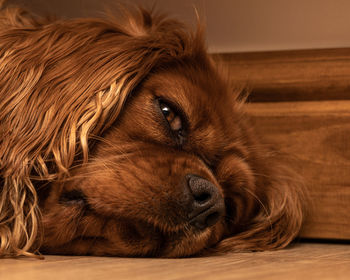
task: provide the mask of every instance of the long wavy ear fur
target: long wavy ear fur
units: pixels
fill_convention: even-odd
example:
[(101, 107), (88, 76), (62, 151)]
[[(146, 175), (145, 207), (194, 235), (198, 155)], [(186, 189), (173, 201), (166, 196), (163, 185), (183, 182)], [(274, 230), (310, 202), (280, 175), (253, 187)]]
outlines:
[(280, 177), (275, 175), (273, 181), (268, 182), (269, 186), (265, 186), (266, 192), (262, 197), (253, 195), (260, 205), (259, 210), (256, 215), (246, 226), (244, 231), (227, 238), (220, 242), (212, 251), (219, 253), (238, 251), (259, 251), (283, 248), (290, 244), (297, 236), (304, 220), (305, 208), (305, 204), (301, 201), (307, 197), (305, 193), (301, 190), (302, 181), (297, 180), (293, 177), (288, 178), (289, 169), (283, 171)]
[[(297, 162), (291, 156), (256, 142), (256, 135), (251, 124), (245, 123), (245, 131), (247, 131), (248, 146), (251, 154), (244, 159), (249, 169), (250, 178), (254, 178), (250, 185), (244, 181), (235, 186), (233, 190), (237, 195), (238, 201), (233, 200), (233, 205), (239, 205), (239, 210), (243, 213), (251, 213), (242, 222), (238, 223), (238, 228), (233, 222), (233, 227), (227, 237), (214, 248), (210, 251), (217, 253), (237, 251), (257, 251), (277, 249), (286, 247), (292, 241), (296, 238), (300, 230), (306, 214), (306, 207), (309, 203), (309, 197), (304, 185), (304, 180), (294, 169), (290, 169), (289, 165), (297, 168)], [(226, 165), (220, 171), (223, 176), (223, 181), (229, 180), (228, 176), (232, 173)], [(251, 205), (250, 201), (254, 201), (254, 211), (249, 211)]]
[(189, 33), (176, 21), (138, 9), (127, 15), (127, 21), (120, 24), (114, 19), (105, 20), (97, 19), (50, 20), (34, 17), (17, 7), (0, 10), (0, 188), (0, 256), (30, 255), (39, 248), (40, 214), (38, 207), (37, 186), (69, 176), (69, 170), (76, 161), (81, 160), (85, 163), (88, 159), (88, 148), (92, 144), (91, 135), (99, 135), (116, 120), (128, 96), (133, 90), (147, 75), (156, 64), (172, 58), (200, 53), (204, 53), (201, 32), (195, 34)]

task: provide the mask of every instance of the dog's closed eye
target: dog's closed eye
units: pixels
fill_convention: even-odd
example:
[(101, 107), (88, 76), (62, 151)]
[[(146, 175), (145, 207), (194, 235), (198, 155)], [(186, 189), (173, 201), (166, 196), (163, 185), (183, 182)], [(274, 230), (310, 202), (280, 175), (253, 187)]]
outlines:
[(76, 205), (83, 206), (87, 205), (86, 198), (84, 194), (80, 191), (76, 190), (71, 190), (73, 191), (63, 192), (60, 198), (60, 203), (66, 205)]

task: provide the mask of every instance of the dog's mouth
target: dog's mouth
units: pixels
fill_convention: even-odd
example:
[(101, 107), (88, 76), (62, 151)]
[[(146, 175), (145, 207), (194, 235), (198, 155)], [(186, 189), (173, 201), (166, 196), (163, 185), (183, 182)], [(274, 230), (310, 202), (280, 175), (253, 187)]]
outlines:
[[(134, 221), (134, 222), (109, 219), (106, 223), (105, 231), (95, 235), (81, 233), (65, 243), (56, 245), (46, 244), (42, 247), (42, 253), (73, 255), (83, 255), (141, 257), (177, 257), (194, 256), (203, 252), (206, 248), (210, 248), (220, 240), (224, 227), (223, 222), (218, 222), (202, 230), (199, 230), (188, 223), (176, 230), (171, 229), (167, 226), (156, 225), (142, 221)], [(115, 228), (118, 228), (117, 233)]]
[(156, 224), (139, 221), (135, 223), (128, 222), (121, 237), (127, 245), (136, 249), (132, 256), (142, 257), (146, 256), (151, 257), (176, 257), (193, 256), (199, 254), (207, 248), (211, 247), (219, 241), (224, 227), (223, 223), (217, 222), (200, 230), (189, 222), (187, 222), (175, 229), (167, 225)]

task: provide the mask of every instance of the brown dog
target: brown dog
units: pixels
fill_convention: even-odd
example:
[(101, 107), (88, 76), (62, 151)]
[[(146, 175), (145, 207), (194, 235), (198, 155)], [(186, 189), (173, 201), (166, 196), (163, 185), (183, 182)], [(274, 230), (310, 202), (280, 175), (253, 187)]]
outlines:
[(242, 111), (243, 101), (214, 66), (205, 50), (201, 28), (192, 34), (176, 21), (141, 10), (129, 14), (123, 23), (101, 19), (48, 20), (34, 17), (18, 9), (2, 9), (0, 17), (0, 211), (0, 255), (6, 256), (27, 255), (38, 250), (51, 253), (132, 256), (157, 256), (176, 257), (198, 254), (211, 247), (218, 251), (239, 250), (261, 250), (285, 247), (297, 234), (302, 223), (301, 190), (279, 163), (276, 155), (262, 148)]

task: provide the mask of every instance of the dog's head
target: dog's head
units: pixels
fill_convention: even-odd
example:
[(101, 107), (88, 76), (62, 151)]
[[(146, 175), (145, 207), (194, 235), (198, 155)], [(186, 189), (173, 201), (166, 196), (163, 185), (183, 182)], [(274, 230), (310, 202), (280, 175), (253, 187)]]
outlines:
[[(294, 238), (300, 227), (302, 217), (298, 189), (275, 162), (275, 157), (260, 146), (242, 111), (242, 100), (216, 68), (206, 53), (200, 28), (196, 33), (189, 32), (179, 23), (141, 10), (137, 15), (128, 15), (128, 21), (120, 25), (112, 21), (93, 19), (42, 22), (27, 16), (3, 17), (2, 26), (12, 26), (0, 34), (0, 67), (7, 68), (1, 74), (0, 116), (1, 124), (1, 173), (3, 188), (2, 197), (12, 198), (12, 203), (1, 203), (4, 222), (2, 237), (8, 239), (8, 253), (21, 247), (29, 251), (34, 241), (41, 238), (43, 251), (54, 253), (136, 256), (163, 256), (172, 257), (192, 255), (214, 246), (219, 250), (260, 250), (285, 246)], [(39, 204), (41, 216), (35, 212)], [(22, 214), (15, 217), (16, 210)]]

